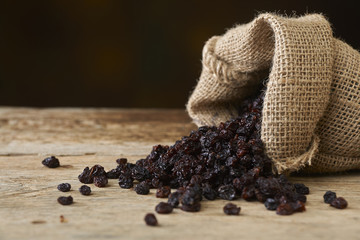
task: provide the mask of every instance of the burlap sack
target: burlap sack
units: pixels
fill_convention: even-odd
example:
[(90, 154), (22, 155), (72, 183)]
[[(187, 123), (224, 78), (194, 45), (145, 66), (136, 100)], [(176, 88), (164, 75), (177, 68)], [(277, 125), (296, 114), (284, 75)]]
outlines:
[(203, 68), (200, 79), (187, 104), (187, 111), (197, 125), (216, 125), (238, 115), (237, 107), (242, 100), (252, 93), (256, 86), (269, 74), (264, 102), (261, 137), (265, 144), (267, 153), (273, 160), (278, 172), (299, 170), (305, 167), (311, 171), (330, 172), (360, 168), (360, 54), (345, 43), (333, 37), (330, 25), (322, 15), (313, 14), (295, 18), (284, 17), (273, 14), (262, 14), (248, 24), (240, 25), (229, 30), (223, 35), (210, 38), (203, 49)]

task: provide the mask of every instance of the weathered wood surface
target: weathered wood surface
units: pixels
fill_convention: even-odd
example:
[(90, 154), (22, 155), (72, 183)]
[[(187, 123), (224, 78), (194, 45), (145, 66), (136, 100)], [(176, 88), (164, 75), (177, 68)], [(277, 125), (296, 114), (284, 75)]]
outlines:
[[(154, 144), (171, 144), (181, 136), (188, 134), (190, 130), (195, 128), (183, 110), (119, 110), (97, 109), (52, 109), (0, 108), (0, 239), (230, 239), (360, 239), (360, 172), (333, 175), (292, 177), (293, 182), (303, 182), (310, 187), (312, 193), (308, 196), (307, 211), (289, 216), (277, 216), (274, 212), (266, 211), (263, 205), (257, 202), (234, 201), (242, 207), (241, 216), (227, 216), (222, 213), (222, 208), (226, 201), (202, 201), (202, 210), (198, 213), (187, 213), (177, 209), (170, 215), (157, 215), (160, 227), (147, 227), (142, 220), (146, 212), (154, 212), (154, 207), (161, 200), (155, 198), (153, 189), (150, 195), (144, 196), (137, 195), (134, 191), (119, 188), (116, 180), (110, 180), (108, 187), (100, 189), (92, 186), (93, 194), (89, 196), (82, 196), (77, 190), (81, 185), (76, 178), (84, 167), (99, 163), (107, 169), (113, 168), (117, 157), (126, 157), (133, 162), (146, 156)], [(334, 209), (323, 203), (322, 196), (326, 190), (334, 190), (349, 201), (349, 209), (341, 210)], [(69, 193), (74, 197), (74, 205), (62, 206), (56, 202), (57, 197), (64, 194), (55, 189), (60, 182), (69, 182), (73, 189)], [(51, 169), (41, 166), (41, 160), (47, 155), (58, 155), (63, 167)], [(60, 215), (64, 216), (67, 222), (60, 223)]]

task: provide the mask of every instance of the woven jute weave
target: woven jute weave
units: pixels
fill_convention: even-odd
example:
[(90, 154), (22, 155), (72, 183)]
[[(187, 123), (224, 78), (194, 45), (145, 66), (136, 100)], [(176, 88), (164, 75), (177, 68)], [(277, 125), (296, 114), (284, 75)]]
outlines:
[(197, 125), (217, 125), (238, 115), (237, 109), (242, 100), (253, 94), (263, 79), (269, 77), (267, 82), (263, 110), (261, 137), (265, 145), (267, 153), (272, 159), (278, 172), (304, 170), (319, 172), (334, 172), (360, 168), (360, 53), (345, 43), (333, 37), (332, 29), (328, 21), (321, 14), (312, 14), (299, 17), (286, 17), (273, 14), (261, 14), (250, 23), (234, 27), (221, 36), (215, 36), (209, 39), (203, 49), (203, 69), (199, 80), (187, 104), (187, 111)]

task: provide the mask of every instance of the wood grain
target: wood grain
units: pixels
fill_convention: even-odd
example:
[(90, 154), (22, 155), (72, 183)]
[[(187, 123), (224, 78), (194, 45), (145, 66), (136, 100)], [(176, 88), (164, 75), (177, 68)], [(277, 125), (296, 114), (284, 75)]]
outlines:
[[(289, 216), (278, 216), (273, 212), (265, 210), (264, 206), (258, 202), (234, 201), (242, 208), (240, 216), (225, 216), (221, 210), (226, 201), (202, 201), (202, 210), (198, 213), (187, 213), (177, 209), (170, 215), (156, 215), (160, 224), (158, 227), (147, 227), (142, 220), (146, 212), (154, 212), (154, 207), (161, 200), (154, 197), (154, 190), (147, 196), (137, 195), (134, 191), (119, 188), (116, 180), (111, 180), (107, 188), (97, 188), (91, 185), (93, 192), (92, 196), (82, 196), (77, 190), (81, 185), (76, 178), (84, 167), (99, 163), (107, 169), (115, 167), (115, 158), (126, 157), (133, 162), (147, 155), (154, 144), (170, 144), (195, 128), (183, 110), (63, 109), (0, 108), (0, 239), (231, 239), (359, 239), (360, 233), (359, 223), (360, 207), (360, 172), (331, 175), (292, 176), (292, 181), (304, 183), (310, 187), (312, 193), (308, 196), (307, 211)], [(326, 190), (334, 190), (349, 201), (349, 209), (342, 210), (334, 209), (323, 203), (322, 196)], [(62, 206), (56, 202), (57, 197), (68, 194), (59, 192), (55, 187), (61, 182), (69, 182), (73, 189), (68, 193), (74, 197), (74, 205)], [(47, 155), (58, 155), (62, 166), (54, 170), (42, 166), (41, 161)], [(60, 222), (60, 215), (64, 215), (65, 221)]]

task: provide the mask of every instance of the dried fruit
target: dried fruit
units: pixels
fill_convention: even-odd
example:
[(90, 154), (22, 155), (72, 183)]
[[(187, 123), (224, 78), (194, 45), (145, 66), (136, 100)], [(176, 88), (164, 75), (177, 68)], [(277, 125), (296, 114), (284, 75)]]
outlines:
[(95, 186), (100, 187), (104, 187), (108, 184), (108, 180), (106, 176), (107, 175), (102, 175), (98, 176), (94, 176), (93, 181)]
[(335, 198), (332, 202), (331, 200), (330, 206), (340, 209), (343, 209), (347, 207), (348, 205), (347, 201), (342, 197), (339, 197)]
[(79, 188), (79, 192), (83, 195), (90, 195), (91, 193), (91, 188), (89, 186), (83, 185)]
[(45, 158), (42, 162), (43, 165), (50, 168), (56, 168), (60, 166), (60, 162), (59, 161), (55, 156), (50, 156), (52, 157)]
[(70, 191), (71, 187), (72, 186), (68, 183), (62, 183), (58, 185), (57, 188), (59, 191), (66, 192)]
[(158, 225), (157, 219), (156, 218), (154, 214), (150, 213), (149, 213), (147, 214), (146, 214), (144, 219), (145, 223), (149, 226), (154, 226)]
[(331, 191), (328, 191), (324, 194), (323, 199), (324, 197), (324, 202), (330, 204), (335, 198), (336, 200), (336, 193)]
[(146, 181), (142, 182), (136, 185), (134, 190), (135, 190), (136, 193), (141, 195), (145, 195), (149, 194), (150, 190), (150, 189), (147, 183), (145, 182)]
[(171, 193), (168, 198), (168, 203), (174, 208), (178, 206), (180, 202), (180, 198), (182, 194), (181, 193), (177, 191), (178, 192)]
[(294, 213), (294, 210), (291, 204), (292, 203), (282, 203), (277, 207), (276, 212), (279, 215), (290, 215)]
[(223, 185), (218, 188), (218, 193), (219, 197), (225, 200), (234, 200), (236, 198), (236, 194), (235, 189), (232, 185), (228, 184), (230, 185)]
[[(156, 197), (168, 197), (168, 203), (173, 207), (180, 205), (181, 210), (195, 212), (200, 210), (202, 198), (213, 200), (217, 198), (232, 200), (241, 197), (248, 201), (256, 200), (264, 203), (267, 209), (275, 210), (282, 215), (305, 210), (304, 203), (309, 189), (303, 184), (293, 184), (283, 175), (278, 175), (274, 173), (271, 159), (266, 155), (264, 145), (261, 139), (261, 117), (263, 100), (265, 91), (256, 97), (247, 99), (240, 105), (238, 117), (222, 123), (217, 126), (203, 126), (178, 140), (171, 146), (156, 145), (146, 158), (137, 160), (136, 164), (128, 163), (126, 159), (117, 159), (118, 166), (105, 174), (110, 178), (119, 177), (119, 185), (123, 188), (131, 188), (134, 180), (141, 182), (135, 188), (136, 193), (147, 193), (141, 184), (147, 184), (150, 188), (157, 188)], [(84, 181), (93, 181), (92, 170), (87, 168), (78, 178)], [(171, 188), (177, 188), (176, 192), (170, 195)]]
[(58, 203), (60, 203), (62, 205), (69, 205), (73, 203), (73, 200), (72, 196), (64, 197), (66, 196), (62, 196), (57, 199)]
[(159, 198), (167, 198), (170, 194), (171, 192), (171, 188), (168, 186), (163, 186), (159, 188), (158, 188), (156, 192), (156, 197)]
[(268, 198), (264, 203), (265, 206), (267, 210), (276, 210), (279, 204), (278, 203), (275, 199), (271, 198)]
[(133, 179), (131, 177), (124, 175), (120, 175), (118, 182), (120, 187), (122, 188), (129, 189), (132, 187), (133, 187)]
[(169, 203), (161, 202), (155, 207), (155, 211), (160, 214), (167, 214), (172, 212), (173, 210), (173, 208)]
[(239, 215), (241, 208), (239, 207), (237, 207), (237, 205), (231, 203), (227, 203), (229, 204), (226, 204), (223, 208), (224, 213), (228, 215)]
[(309, 194), (309, 188), (303, 184), (301, 183), (295, 183), (294, 186), (297, 193), (305, 195)]

